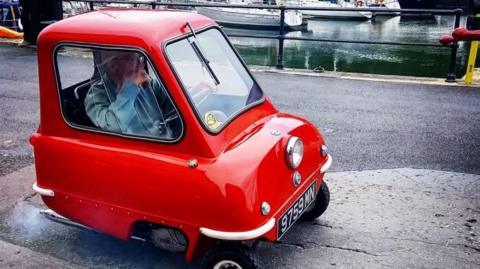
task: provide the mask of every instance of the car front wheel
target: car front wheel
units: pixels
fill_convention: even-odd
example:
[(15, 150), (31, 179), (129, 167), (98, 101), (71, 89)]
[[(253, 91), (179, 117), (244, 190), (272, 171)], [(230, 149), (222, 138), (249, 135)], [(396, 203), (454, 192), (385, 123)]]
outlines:
[(302, 215), (301, 219), (305, 221), (312, 221), (321, 216), (326, 210), (329, 204), (330, 198), (330, 193), (327, 185), (325, 181), (323, 181), (320, 189), (312, 206)]
[(220, 244), (204, 256), (201, 267), (203, 269), (258, 269), (263, 267), (258, 257), (253, 250), (241, 244)]

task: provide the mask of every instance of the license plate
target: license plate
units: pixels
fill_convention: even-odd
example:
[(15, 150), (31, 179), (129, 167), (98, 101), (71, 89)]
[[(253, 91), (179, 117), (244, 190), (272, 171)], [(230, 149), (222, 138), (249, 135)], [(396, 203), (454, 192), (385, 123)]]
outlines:
[(316, 196), (316, 181), (314, 181), (312, 185), (310, 185), (307, 189), (293, 204), (280, 218), (277, 224), (277, 239), (279, 240), (290, 228), (300, 217), (306, 210), (315, 200)]

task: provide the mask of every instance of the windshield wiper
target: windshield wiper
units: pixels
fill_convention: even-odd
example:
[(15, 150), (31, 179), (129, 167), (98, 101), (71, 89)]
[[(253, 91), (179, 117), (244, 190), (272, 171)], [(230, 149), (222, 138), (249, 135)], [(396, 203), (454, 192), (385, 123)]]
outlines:
[(221, 83), (211, 67), (209, 61), (205, 56), (201, 48), (195, 33), (195, 32), (188, 21), (185, 26), (189, 28), (190, 32), (192, 33), (193, 39), (187, 38), (187, 39), (195, 52), (197, 56), (206, 68), (209, 74), (212, 78), (214, 81), (215, 85), (219, 85)]

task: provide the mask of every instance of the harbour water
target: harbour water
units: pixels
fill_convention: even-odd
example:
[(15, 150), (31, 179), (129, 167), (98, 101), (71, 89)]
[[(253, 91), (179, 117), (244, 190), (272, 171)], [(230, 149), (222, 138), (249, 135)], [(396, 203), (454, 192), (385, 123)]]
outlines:
[[(284, 59), (285, 67), (307, 69), (316, 68), (333, 71), (429, 77), (446, 77), (450, 56), (450, 49), (443, 47), (429, 47), (361, 44), (302, 41), (285, 41), (284, 48)], [(367, 21), (323, 20), (309, 20), (307, 28), (301, 31), (288, 32), (287, 36), (313, 37), (327, 39), (383, 41), (396, 42), (416, 42), (437, 44), (441, 35), (452, 33), (454, 21), (453, 16), (405, 17), (396, 17), (380, 17)], [(247, 63), (253, 65), (276, 66), (278, 41), (274, 39), (263, 39), (231, 37), (233, 43)], [(459, 78), (464, 75), (468, 53), (468, 45), (461, 43), (457, 55), (456, 73)], [(277, 31), (264, 31), (241, 29), (225, 28), (227, 34), (247, 34), (277, 35)], [(461, 25), (465, 25), (463, 17)]]

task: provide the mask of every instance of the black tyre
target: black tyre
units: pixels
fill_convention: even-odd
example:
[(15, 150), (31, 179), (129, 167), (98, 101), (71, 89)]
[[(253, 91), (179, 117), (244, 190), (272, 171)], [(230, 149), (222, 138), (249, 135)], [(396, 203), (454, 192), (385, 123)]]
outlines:
[(220, 244), (208, 253), (205, 256), (201, 264), (201, 269), (256, 269), (263, 268), (263, 265), (253, 250), (244, 245), (240, 244)]
[(325, 212), (328, 207), (330, 199), (330, 193), (327, 185), (325, 181), (323, 181), (320, 189), (315, 200), (315, 201), (309, 210), (304, 213), (301, 218), (304, 221), (312, 221), (319, 217)]

